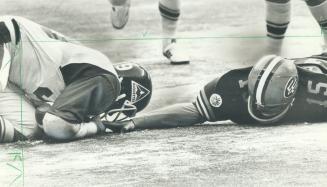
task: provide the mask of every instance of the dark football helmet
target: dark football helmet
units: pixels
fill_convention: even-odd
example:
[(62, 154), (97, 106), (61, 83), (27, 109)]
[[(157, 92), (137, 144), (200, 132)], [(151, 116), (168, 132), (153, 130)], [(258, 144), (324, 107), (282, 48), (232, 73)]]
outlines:
[(109, 116), (115, 113), (117, 114), (115, 119), (109, 121), (115, 121), (119, 119), (122, 120), (126, 118), (120, 119), (119, 116), (121, 112), (127, 117), (132, 117), (138, 112), (142, 110), (149, 104), (152, 94), (152, 82), (149, 74), (144, 68), (139, 65), (132, 63), (120, 63), (114, 65), (120, 80), (121, 84), (121, 91), (115, 103), (111, 108), (114, 108), (107, 113)]
[(298, 85), (298, 74), (296, 66), (293, 61), (274, 55), (269, 55), (264, 57), (256, 64), (255, 64), (250, 73), (248, 79), (248, 87), (249, 91), (248, 108), (250, 115), (256, 120), (262, 123), (273, 123), (283, 118), (291, 107), (294, 100)]

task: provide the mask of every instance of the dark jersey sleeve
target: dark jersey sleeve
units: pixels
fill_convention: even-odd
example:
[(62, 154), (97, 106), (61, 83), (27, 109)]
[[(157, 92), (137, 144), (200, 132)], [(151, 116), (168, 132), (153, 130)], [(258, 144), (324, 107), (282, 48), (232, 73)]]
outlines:
[[(60, 69), (62, 73), (66, 86), (60, 95), (56, 99), (48, 112), (72, 123), (80, 123), (89, 121), (94, 116), (100, 115), (111, 108), (120, 92), (120, 83), (117, 77), (111, 73), (96, 66), (88, 64), (69, 64)], [(45, 93), (40, 93), (41, 95), (47, 93), (45, 89), (40, 91)]]
[(169, 128), (174, 127), (189, 126), (204, 122), (205, 120), (199, 113), (195, 107), (192, 103), (179, 103), (181, 104), (176, 104), (146, 113), (142, 115), (137, 116), (132, 119), (135, 125), (136, 130), (137, 129), (141, 129), (162, 128)]
[(247, 122), (252, 121), (248, 112), (247, 107), (248, 90), (247, 83), (248, 75), (251, 69), (250, 66), (249, 68), (239, 69), (234, 70), (230, 71), (222, 76), (217, 78), (210, 82), (202, 89), (200, 91), (196, 99), (195, 104), (200, 114), (208, 121), (212, 121), (231, 120), (238, 123), (243, 123)]

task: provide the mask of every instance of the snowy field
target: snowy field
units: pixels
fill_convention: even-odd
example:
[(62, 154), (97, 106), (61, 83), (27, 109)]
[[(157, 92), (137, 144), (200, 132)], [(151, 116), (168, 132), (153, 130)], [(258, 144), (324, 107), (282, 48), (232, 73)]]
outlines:
[[(327, 123), (313, 124), (308, 123), (296, 124), (285, 124), (271, 127), (239, 126), (227, 121), (208, 125), (199, 125), (189, 128), (139, 131), (121, 135), (113, 134), (63, 144), (47, 143), (42, 141), (24, 142), (13, 144), (0, 145), (0, 186), (175, 186), (327, 186)], [(80, 40), (86, 45), (104, 52), (114, 62), (134, 61), (144, 65), (151, 73), (155, 90), (152, 102), (147, 111), (173, 103), (191, 101), (203, 84), (230, 69), (252, 65), (261, 56), (267, 52), (265, 41), (264, 0), (234, 0), (224, 1), (212, 0), (198, 1), (184, 0), (182, 14), (177, 37), (191, 56), (191, 65), (177, 66), (170, 66), (161, 55), (160, 20), (156, 0), (132, 0), (131, 16), (128, 24), (123, 31), (114, 30), (111, 26), (110, 17), (110, 4), (105, 0), (59, 0), (55, 1), (45, 0), (1, 0), (0, 11), (2, 15), (7, 14), (23, 16)], [(282, 54), (286, 57), (302, 57), (321, 53), (321, 33), (304, 2), (299, 0), (293, 0), (292, 21), (285, 40)]]

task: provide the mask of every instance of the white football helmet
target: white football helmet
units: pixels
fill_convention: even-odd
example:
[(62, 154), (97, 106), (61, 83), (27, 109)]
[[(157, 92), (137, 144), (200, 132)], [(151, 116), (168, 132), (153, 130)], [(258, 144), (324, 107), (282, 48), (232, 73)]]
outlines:
[(255, 64), (250, 73), (248, 79), (249, 98), (248, 101), (248, 110), (251, 116), (256, 120), (261, 123), (273, 123), (283, 118), (289, 110), (294, 100), (298, 85), (298, 74), (296, 66), (293, 61), (285, 59), (279, 56), (273, 55), (269, 55), (264, 57), (256, 64)]

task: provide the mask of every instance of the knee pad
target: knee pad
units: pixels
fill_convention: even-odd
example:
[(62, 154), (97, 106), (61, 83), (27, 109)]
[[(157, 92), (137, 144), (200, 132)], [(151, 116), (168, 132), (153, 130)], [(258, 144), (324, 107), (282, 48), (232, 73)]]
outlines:
[(51, 138), (58, 140), (70, 140), (74, 138), (77, 133), (80, 129), (80, 124), (72, 124), (66, 121), (61, 118), (51, 114), (47, 113), (44, 115), (43, 122), (43, 129), (46, 135), (50, 137)]
[(180, 13), (180, 1), (178, 0), (160, 0), (159, 3), (159, 10), (162, 17), (172, 21), (177, 21), (179, 19)]
[(11, 122), (7, 120), (0, 116), (0, 143), (6, 143), (13, 142), (15, 139), (15, 132), (14, 127)]

